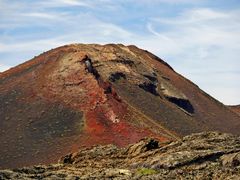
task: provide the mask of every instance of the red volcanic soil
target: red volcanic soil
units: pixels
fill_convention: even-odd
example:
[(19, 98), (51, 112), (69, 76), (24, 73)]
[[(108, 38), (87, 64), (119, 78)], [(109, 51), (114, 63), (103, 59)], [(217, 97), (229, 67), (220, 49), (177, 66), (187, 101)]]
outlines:
[(194, 84), (177, 73), (164, 61), (150, 53), (133, 46), (127, 46), (111, 44), (101, 46), (93, 44), (89, 45), (76, 44), (61, 47), (48, 51), (29, 61), (5, 72), (0, 74), (0, 140), (2, 144), (0, 151), (0, 168), (12, 168), (37, 164), (46, 164), (56, 162), (60, 156), (76, 151), (80, 148), (101, 144), (114, 144), (121, 147), (137, 141), (147, 136), (155, 137), (162, 142), (177, 139), (182, 136), (195, 132), (215, 130), (240, 134), (240, 117), (225, 106), (202, 91)]
[(240, 105), (235, 105), (233, 106), (229, 106), (229, 107), (231, 110), (239, 115), (240, 115)]

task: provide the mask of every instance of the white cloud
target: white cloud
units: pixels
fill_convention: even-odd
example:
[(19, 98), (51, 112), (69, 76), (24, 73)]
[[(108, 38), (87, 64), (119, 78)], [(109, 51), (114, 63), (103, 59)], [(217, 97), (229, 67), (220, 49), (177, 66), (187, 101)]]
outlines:
[(54, 19), (54, 20), (58, 18), (59, 18), (59, 14), (58, 17), (56, 14), (44, 13), (36, 12), (38, 13), (23, 13), (19, 15), (25, 16), (29, 18), (39, 18), (50, 19)]
[(152, 4), (158, 3), (173, 4), (196, 4), (205, 2), (207, 0), (130, 0), (133, 1), (136, 3)]
[[(99, 43), (117, 42), (125, 39), (132, 38), (133, 34), (121, 27), (111, 23), (107, 23), (100, 20), (90, 15), (86, 14), (80, 14), (73, 16), (69, 14), (56, 16), (58, 14), (47, 15), (49, 14), (34, 14), (28, 13), (29, 17), (27, 21), (35, 21), (35, 17), (40, 18), (38, 23), (43, 23), (47, 26), (53, 28), (53, 36), (46, 36), (46, 38), (40, 38), (36, 37), (33, 39), (29, 38), (27, 34), (22, 37), (11, 42), (11, 37), (6, 37), (4, 38), (0, 36), (4, 41), (0, 45), (0, 53), (20, 52), (39, 51), (47, 50), (55, 47), (70, 43), (80, 42), (83, 43), (90, 43), (94, 42)], [(59, 18), (52, 22), (50, 18)], [(45, 18), (50, 19), (50, 21), (46, 21)], [(55, 27), (50, 26), (55, 24)], [(54, 31), (59, 31), (59, 34)], [(19, 17), (20, 19), (23, 17)]]
[[(174, 19), (168, 19), (164, 22), (161, 18), (160, 21), (155, 19), (150, 22), (148, 26), (149, 31), (153, 33), (157, 37), (161, 40), (165, 47), (172, 47), (168, 49), (172, 52), (167, 51), (163, 52), (165, 55), (179, 57), (179, 62), (184, 62), (189, 61), (187, 65), (191, 65), (193, 63), (199, 63), (199, 66), (194, 67), (198, 69), (202, 67), (201, 64), (202, 63), (211, 65), (212, 68), (217, 67), (225, 66), (228, 61), (226, 63), (226, 58), (229, 57), (234, 58), (230, 60), (230, 61), (239, 62), (236, 58), (240, 54), (237, 52), (240, 48), (240, 23), (239, 12), (224, 13), (216, 12), (212, 10), (208, 9), (197, 9), (188, 11), (183, 15)], [(169, 24), (167, 31), (157, 31), (158, 26), (166, 26), (166, 23)], [(198, 21), (192, 21), (195, 14), (199, 14)], [(206, 17), (204, 12), (208, 12), (208, 14), (212, 14), (212, 16)], [(156, 29), (151, 26), (155, 25)]]
[[(202, 88), (218, 99), (228, 104), (239, 103), (240, 91), (239, 92), (240, 82), (239, 72), (235, 72), (240, 66), (239, 56), (240, 56), (240, 11), (223, 12), (205, 8), (202, 9), (194, 9), (188, 10), (178, 16), (171, 18), (153, 18), (147, 25), (147, 29), (158, 39), (159, 43), (153, 43), (153, 51), (161, 56), (163, 56), (167, 59), (174, 65), (175, 69), (192, 80)], [(223, 75), (215, 73), (221, 70), (225, 71)], [(230, 87), (226, 91), (226, 93), (222, 93), (226, 86)], [(167, 29), (163, 31), (161, 27), (167, 27)], [(232, 81), (232, 85), (228, 83)], [(226, 81), (222, 79), (227, 79)]]
[(222, 20), (231, 18), (231, 15), (227, 13), (215, 11), (211, 9), (207, 8), (195, 8), (197, 9), (192, 9), (185, 11), (177, 17), (169, 18), (158, 18), (152, 19), (156, 22), (162, 23), (170, 25), (186, 25), (191, 23), (192, 25), (200, 23), (206, 21), (216, 20), (220, 19)]
[(56, 4), (60, 2), (61, 3), (68, 5), (79, 6), (89, 6), (89, 5), (85, 0), (85, 2), (81, 0), (56, 0), (58, 1), (54, 0), (54, 1), (52, 0), (54, 2), (55, 1)]
[(39, 5), (45, 7), (45, 8), (48, 7), (59, 7), (74, 6), (79, 6), (91, 8), (93, 7), (91, 1), (81, 0), (47, 0), (49, 1), (45, 1), (38, 3)]

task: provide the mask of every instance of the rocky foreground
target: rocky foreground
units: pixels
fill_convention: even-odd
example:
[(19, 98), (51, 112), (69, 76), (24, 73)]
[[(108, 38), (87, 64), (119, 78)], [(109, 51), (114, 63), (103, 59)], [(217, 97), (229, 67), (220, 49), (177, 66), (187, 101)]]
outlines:
[(126, 148), (118, 148), (114, 145), (98, 146), (91, 148), (82, 149), (76, 153), (71, 153), (60, 159), (59, 163), (46, 166), (42, 165), (26, 168), (22, 168), (10, 170), (0, 170), (0, 179), (110, 179), (179, 179), (183, 178), (194, 179), (240, 179), (240, 137), (222, 133), (214, 132), (208, 132), (206, 133), (200, 133), (187, 136), (178, 141), (162, 144), (152, 139), (144, 139), (137, 143), (131, 145)]

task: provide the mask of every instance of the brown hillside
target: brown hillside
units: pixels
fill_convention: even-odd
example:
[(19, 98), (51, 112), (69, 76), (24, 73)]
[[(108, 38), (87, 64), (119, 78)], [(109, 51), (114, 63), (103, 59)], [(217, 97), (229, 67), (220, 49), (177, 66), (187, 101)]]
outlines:
[(202, 91), (194, 84), (177, 73), (164, 61), (150, 53), (133, 46), (127, 46), (111, 44), (105, 45), (92, 45), (77, 44), (60, 47), (44, 53), (29, 61), (5, 72), (0, 75), (0, 140), (2, 144), (0, 151), (0, 168), (18, 167), (42, 163), (49, 163), (56, 162), (59, 157), (68, 153), (73, 152), (84, 146), (89, 146), (97, 144), (114, 144), (118, 146), (125, 146), (147, 136), (152, 136), (162, 142), (175, 139), (191, 133), (209, 130), (215, 130), (240, 134), (240, 119), (237, 114)]
[(229, 106), (230, 109), (239, 115), (240, 115), (240, 105), (237, 105), (233, 106)]

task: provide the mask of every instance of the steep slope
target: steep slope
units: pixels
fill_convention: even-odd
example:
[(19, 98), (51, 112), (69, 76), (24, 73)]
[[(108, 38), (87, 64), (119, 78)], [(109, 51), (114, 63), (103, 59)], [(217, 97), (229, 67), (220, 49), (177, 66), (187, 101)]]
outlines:
[(240, 105), (236, 105), (234, 106), (229, 106), (229, 107), (231, 110), (239, 115), (240, 115)]
[(2, 144), (0, 151), (0, 167), (18, 167), (35, 164), (56, 162), (59, 157), (69, 152), (73, 152), (81, 147), (99, 144), (114, 144), (118, 146), (125, 146), (147, 136), (152, 136), (162, 142), (176, 139), (186, 134), (208, 130), (218, 130), (224, 132), (240, 133), (240, 119), (238, 115), (202, 91), (195, 85), (177, 73), (166, 63), (152, 54), (136, 47), (110, 44), (101, 46), (93, 44), (89, 45), (76, 44), (61, 47), (48, 51), (29, 61), (5, 72), (0, 75), (0, 140)]
[(240, 145), (239, 147), (240, 138), (231, 135), (213, 132), (190, 135), (180, 140), (169, 144), (163, 144), (153, 139), (145, 139), (135, 144), (133, 144), (125, 148), (120, 149), (113, 145), (101, 146), (96, 146), (92, 148), (82, 149), (75, 153), (67, 155), (60, 160), (58, 164), (54, 164), (47, 166), (38, 166), (26, 168), (22, 168), (11, 170), (0, 170), (0, 179), (87, 179), (214, 179), (218, 180), (231, 179), (239, 179), (240, 167)]

